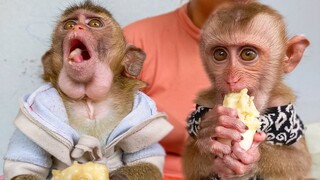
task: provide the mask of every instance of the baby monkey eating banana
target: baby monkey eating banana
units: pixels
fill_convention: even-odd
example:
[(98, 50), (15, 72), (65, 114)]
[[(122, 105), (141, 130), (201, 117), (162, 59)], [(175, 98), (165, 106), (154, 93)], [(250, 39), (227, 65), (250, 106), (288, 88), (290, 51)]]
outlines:
[(303, 36), (287, 37), (285, 25), (282, 15), (270, 7), (256, 2), (238, 2), (220, 8), (211, 15), (202, 29), (200, 40), (200, 51), (205, 70), (212, 84), (211, 88), (200, 93), (195, 101), (197, 105), (195, 110), (188, 120), (188, 131), (190, 135), (183, 156), (183, 170), (187, 180), (231, 179), (242, 180), (256, 179), (273, 180), (304, 179), (308, 177), (311, 167), (311, 158), (304, 137), (304, 126), (294, 107), (295, 97), (292, 90), (283, 81), (284, 74), (293, 71), (300, 61), (304, 51), (310, 42)]

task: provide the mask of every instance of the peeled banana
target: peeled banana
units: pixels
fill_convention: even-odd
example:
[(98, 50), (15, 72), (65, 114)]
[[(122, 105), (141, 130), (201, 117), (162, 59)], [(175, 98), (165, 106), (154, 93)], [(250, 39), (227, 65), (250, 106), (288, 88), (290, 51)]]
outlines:
[(53, 170), (52, 172), (54, 179), (55, 180), (109, 180), (109, 174), (107, 166), (101, 164), (90, 162), (84, 163), (86, 164), (80, 164), (76, 161), (75, 161), (72, 166), (69, 167), (61, 171), (62, 170)]
[(244, 88), (246, 89), (242, 89), (239, 93), (230, 93), (224, 96), (223, 106), (231, 108), (234, 108), (237, 112), (240, 120), (249, 128), (246, 132), (242, 134), (243, 138), (243, 139), (240, 143), (240, 145), (243, 149), (248, 150), (251, 146), (253, 141), (253, 137), (257, 129), (259, 129), (261, 123), (258, 119), (258, 118), (260, 114), (258, 110), (256, 108), (253, 102), (254, 97), (247, 94), (248, 93), (248, 89)]

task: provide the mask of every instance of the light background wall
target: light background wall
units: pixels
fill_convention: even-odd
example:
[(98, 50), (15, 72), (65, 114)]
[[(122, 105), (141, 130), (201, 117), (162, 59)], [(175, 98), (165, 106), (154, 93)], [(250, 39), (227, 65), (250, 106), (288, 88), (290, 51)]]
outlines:
[[(76, 0), (69, 1), (65, 0), (30, 0), (26, 1), (16, 0), (0, 0), (0, 110), (0, 134), (1, 138), (0, 147), (0, 159), (5, 155), (8, 142), (14, 128), (13, 121), (18, 110), (18, 102), (20, 97), (34, 90), (41, 85), (42, 81), (40, 77), (42, 70), (40, 58), (50, 45), (50, 36), (56, 20), (63, 9), (74, 2), (80, 2)], [(303, 59), (297, 69), (291, 74), (286, 77), (286, 81), (293, 87), (298, 96), (297, 105), (297, 109), (300, 115), (306, 124), (320, 122), (320, 97), (319, 93), (320, 85), (320, 35), (320, 0), (263, 0), (261, 1), (272, 6), (281, 12), (285, 17), (287, 23), (290, 36), (297, 34), (303, 34), (307, 36), (311, 43), (307, 50)], [(147, 17), (170, 11), (176, 8), (188, 0), (95, 0), (109, 10), (122, 27), (136, 20)], [(0, 174), (2, 174), (2, 161), (0, 161)]]

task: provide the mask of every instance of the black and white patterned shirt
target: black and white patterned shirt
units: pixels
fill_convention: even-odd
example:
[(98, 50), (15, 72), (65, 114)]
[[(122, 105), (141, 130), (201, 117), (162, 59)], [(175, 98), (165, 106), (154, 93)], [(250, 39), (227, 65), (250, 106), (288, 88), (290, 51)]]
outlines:
[[(259, 119), (261, 122), (260, 131), (264, 132), (267, 136), (266, 141), (269, 143), (277, 145), (291, 145), (297, 141), (303, 136), (304, 132), (304, 125), (302, 121), (297, 114), (292, 103), (287, 105), (281, 106), (268, 108), (264, 114), (260, 115)], [(188, 132), (190, 136), (196, 138), (200, 127), (201, 119), (204, 114), (211, 110), (211, 108), (205, 107), (200, 105), (196, 105), (196, 110), (192, 112), (188, 118), (187, 127)]]

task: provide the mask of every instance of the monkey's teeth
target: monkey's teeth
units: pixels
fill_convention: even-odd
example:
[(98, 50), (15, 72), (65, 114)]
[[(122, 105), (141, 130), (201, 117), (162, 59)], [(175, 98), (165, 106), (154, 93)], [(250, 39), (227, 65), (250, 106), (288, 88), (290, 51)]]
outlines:
[(79, 48), (77, 48), (73, 50), (70, 54), (68, 59), (73, 61), (74, 63), (78, 63), (83, 62), (83, 55), (82, 57), (83, 50)]
[(71, 65), (73, 65), (73, 61), (71, 60), (70, 60), (67, 62)]
[(70, 52), (69, 59), (73, 59), (76, 55), (80, 55), (82, 51), (80, 48), (78, 48), (74, 49), (71, 53)]

